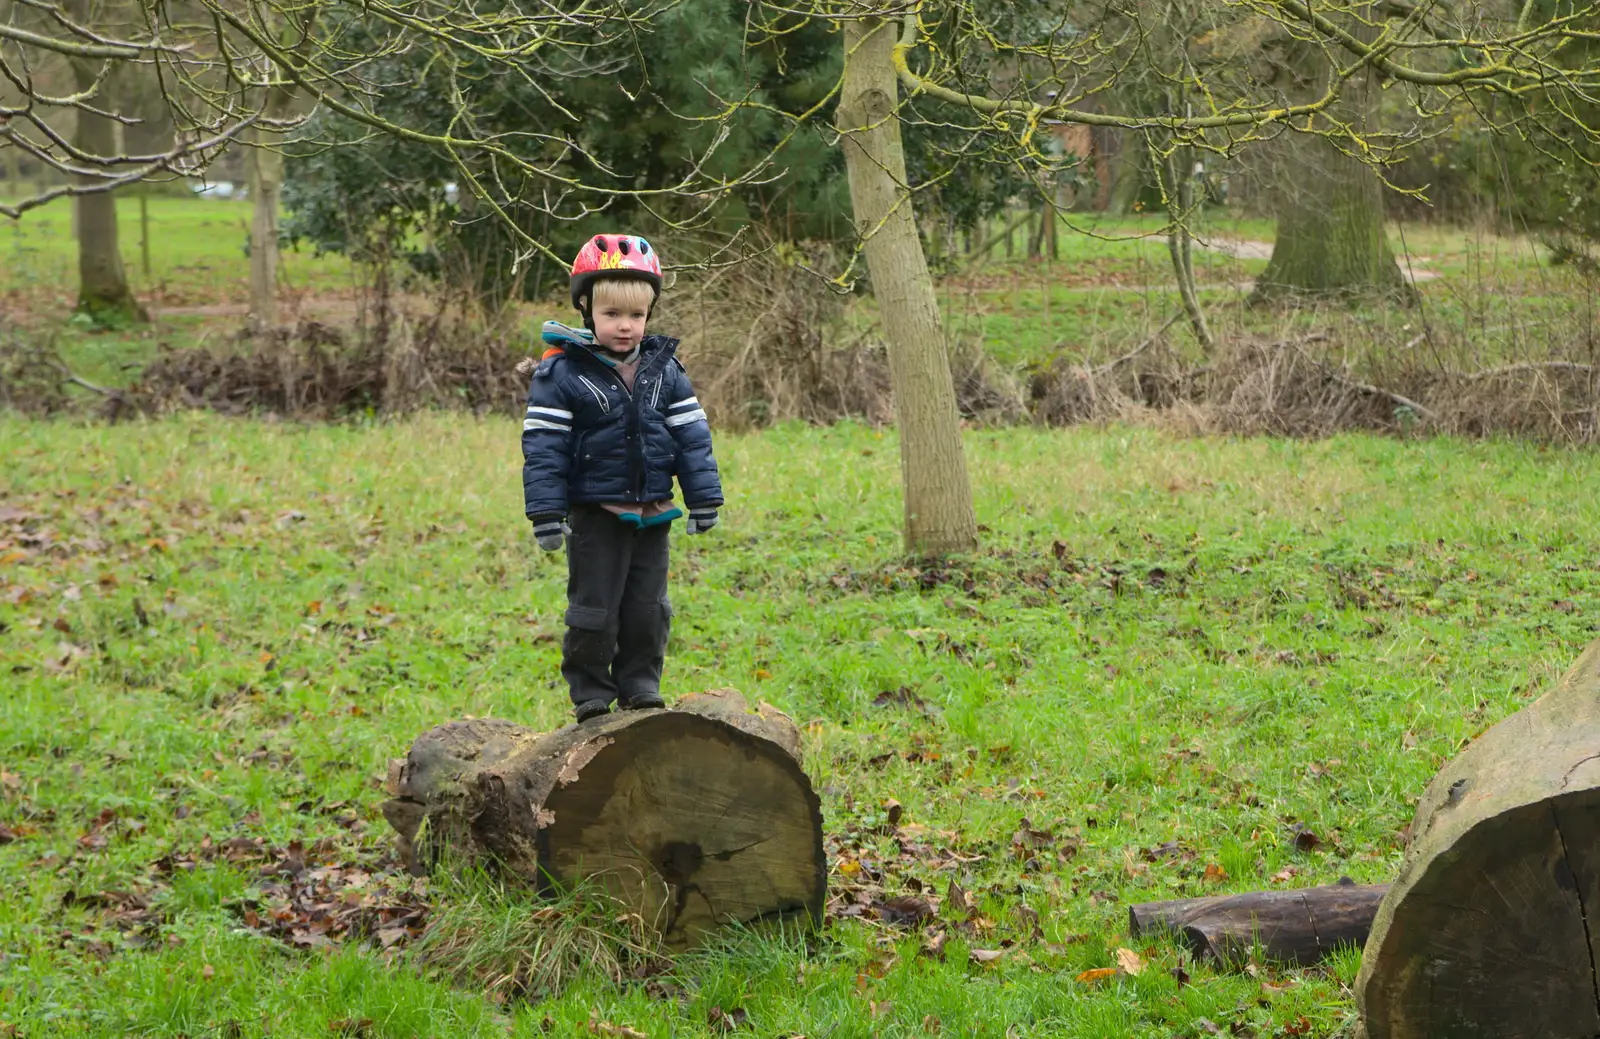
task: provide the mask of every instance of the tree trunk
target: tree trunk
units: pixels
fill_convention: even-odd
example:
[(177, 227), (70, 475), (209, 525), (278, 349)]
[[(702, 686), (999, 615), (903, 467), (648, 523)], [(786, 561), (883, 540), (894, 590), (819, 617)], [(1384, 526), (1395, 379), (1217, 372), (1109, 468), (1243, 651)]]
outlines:
[(1282, 143), (1286, 171), (1277, 200), (1277, 232), (1268, 266), (1258, 280), (1251, 301), (1314, 300), (1409, 296), (1409, 290), (1385, 236), (1382, 185), (1374, 172), (1359, 161), (1340, 153), (1327, 141), (1314, 136), (1292, 135)]
[(766, 706), (751, 714), (739, 693), (728, 690), (687, 696), (672, 709), (624, 712), (543, 734), (497, 719), (473, 719), (445, 724), (417, 738), (405, 759), (391, 762), (384, 813), (400, 835), (401, 851), (414, 871), (425, 872), (447, 847), (471, 859), (486, 857), (540, 891), (585, 882), (597, 885), (653, 926), (672, 947), (690, 946), (718, 925), (793, 918), (818, 923), (823, 913), (827, 871), (822, 839), (820, 803), (798, 761), (799, 733), (789, 717)]
[(1246, 959), (1258, 944), (1268, 959), (1302, 965), (1313, 964), (1341, 946), (1363, 944), (1387, 885), (1359, 886), (1347, 882), (1328, 886), (1294, 890), (1257, 892), (1131, 905), (1129, 909), (1130, 932), (1136, 938), (1167, 932), (1181, 935), (1196, 958), (1231, 964)]
[(918, 236), (907, 179), (897, 107), (897, 81), (892, 59), (899, 20), (871, 17), (844, 22), (845, 71), (837, 115), (847, 167), (856, 229), (864, 240), (864, 251), (874, 293), (882, 310), (900, 442), (904, 489), (906, 548), (917, 556), (933, 556), (972, 549), (977, 543), (976, 522), (947, 350), (932, 281)]
[[(250, 327), (257, 332), (275, 327), (279, 322), (277, 291), (277, 275), (279, 259), (279, 211), (284, 163), (282, 153), (276, 150), (282, 135), (269, 128), (257, 130), (252, 136), (249, 158), (249, 179), (253, 210), (250, 262)], [(263, 119), (270, 125), (288, 117), (293, 107), (294, 93), (287, 85), (277, 84), (268, 88), (263, 107)]]
[[(75, 196), (80, 287), (76, 312), (87, 315), (96, 325), (115, 326), (134, 321), (147, 321), (149, 316), (130, 289), (120, 253), (115, 195), (103, 191)], [(113, 119), (79, 108), (74, 146), (87, 155), (110, 158), (118, 154), (118, 127)], [(98, 61), (79, 59), (71, 61), (77, 91), (85, 92), (95, 88), (100, 70)], [(87, 176), (80, 179), (86, 185), (98, 184), (98, 178)], [(96, 98), (92, 104), (106, 106), (105, 98)]]
[(277, 299), (277, 273), (279, 258), (279, 211), (283, 164), (282, 154), (274, 149), (266, 134), (259, 133), (249, 153), (249, 184), (253, 208), (250, 243), (250, 263), (249, 278), (250, 304), (249, 321), (252, 331), (257, 332), (276, 327), (279, 322)]
[(1049, 193), (1046, 197), (1042, 211), (1046, 229), (1045, 234), (1044, 252), (1052, 261), (1060, 259), (1059, 239), (1060, 211), (1062, 207), (1061, 190), (1058, 179), (1053, 175), (1049, 183)]
[[(1411, 292), (1389, 247), (1384, 226), (1383, 187), (1375, 172), (1361, 161), (1338, 150), (1329, 140), (1310, 133), (1289, 133), (1279, 142), (1276, 209), (1277, 227), (1272, 255), (1252, 294), (1252, 302), (1390, 297), (1409, 298)], [(1378, 124), (1378, 86), (1371, 69), (1352, 78), (1342, 92), (1334, 116), (1349, 121), (1357, 134)], [(1291, 71), (1308, 81), (1302, 97), (1321, 97), (1332, 70), (1320, 48), (1303, 44), (1296, 50), (1302, 58)], [(1351, 33), (1369, 42), (1375, 40), (1382, 23), (1367, 4), (1346, 22)]]
[(1198, 342), (1208, 356), (1212, 351), (1214, 344), (1198, 293), (1192, 262), (1192, 238), (1189, 225), (1195, 211), (1190, 155), (1189, 149), (1180, 149), (1162, 162), (1166, 182), (1162, 188), (1168, 202), (1168, 217), (1171, 228), (1168, 235), (1168, 248), (1184, 309)]
[(21, 180), (20, 148), (12, 147), (7, 147), (0, 150), (4, 155), (6, 162), (6, 178), (7, 190), (14, 198), (25, 198), (27, 193), (23, 190)]
[(1423, 794), (1410, 828), (1411, 839), (1399, 876), (1377, 912), (1355, 989), (1366, 1039), (1432, 1039), (1436, 1037), (1588, 1037), (1600, 1035), (1600, 792), (1600, 641), (1591, 645), (1552, 692), (1485, 732), (1436, 776)]

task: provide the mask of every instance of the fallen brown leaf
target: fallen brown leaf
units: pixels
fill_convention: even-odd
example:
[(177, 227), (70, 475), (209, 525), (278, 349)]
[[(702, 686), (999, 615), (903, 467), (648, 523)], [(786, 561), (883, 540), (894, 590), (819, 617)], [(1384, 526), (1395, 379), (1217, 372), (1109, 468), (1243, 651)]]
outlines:
[(1082, 984), (1093, 986), (1101, 982), (1114, 977), (1119, 973), (1119, 968), (1096, 968), (1083, 971), (1076, 976), (1076, 981)]
[(878, 918), (887, 924), (914, 928), (919, 927), (935, 916), (934, 909), (928, 900), (914, 896), (901, 896), (889, 900), (874, 903), (873, 908)]
[(730, 1011), (725, 1011), (719, 1006), (713, 1006), (707, 1013), (707, 1024), (712, 1030), (720, 1032), (729, 1032), (734, 1031), (746, 1024), (748, 1017), (747, 1011), (742, 1008), (736, 1008)]
[(1116, 958), (1122, 971), (1131, 976), (1138, 976), (1144, 968), (1144, 963), (1141, 957), (1134, 951), (1125, 947), (1119, 947), (1116, 952)]

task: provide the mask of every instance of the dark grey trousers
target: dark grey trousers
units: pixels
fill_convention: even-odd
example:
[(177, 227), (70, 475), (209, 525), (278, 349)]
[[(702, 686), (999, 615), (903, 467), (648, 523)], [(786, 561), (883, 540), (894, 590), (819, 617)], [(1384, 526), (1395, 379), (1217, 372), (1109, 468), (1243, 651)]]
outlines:
[(566, 542), (569, 578), (562, 670), (575, 705), (593, 700), (625, 702), (641, 695), (659, 693), (672, 615), (667, 593), (670, 523), (639, 530), (597, 505), (573, 505), (568, 518), (571, 531)]

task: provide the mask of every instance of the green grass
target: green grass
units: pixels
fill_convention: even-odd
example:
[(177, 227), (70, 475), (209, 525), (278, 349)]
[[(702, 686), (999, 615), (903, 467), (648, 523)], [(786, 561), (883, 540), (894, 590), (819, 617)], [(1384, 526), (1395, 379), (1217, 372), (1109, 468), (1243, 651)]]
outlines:
[[(1461, 742), (1524, 704), (1593, 638), (1600, 592), (1599, 456), (1508, 443), (1344, 437), (1318, 442), (1177, 439), (1138, 429), (969, 432), (967, 442), (985, 534), (982, 552), (927, 573), (900, 563), (895, 439), (860, 427), (785, 428), (718, 441), (731, 503), (714, 533), (676, 541), (669, 693), (731, 685), (793, 713), (806, 729), (805, 765), (821, 793), (832, 853), (880, 862), (889, 894), (957, 879), (976, 894), (993, 931), (950, 941), (943, 961), (919, 955), (917, 936), (843, 920), (810, 942), (745, 934), (672, 964), (669, 990), (587, 972), (549, 1000), (499, 1002), (359, 943), (303, 952), (242, 928), (239, 907), (261, 898), (257, 868), (199, 854), (206, 839), (330, 840), (353, 860), (371, 859), (388, 840), (376, 808), (385, 762), (428, 726), (471, 713), (553, 728), (567, 717), (556, 665), (565, 568), (532, 547), (518, 508), (516, 434), (504, 421), (435, 415), (395, 424), (306, 427), (191, 416), (110, 427), (0, 419), (0, 675), (0, 822), (19, 836), (0, 851), (0, 1020), (25, 1036), (330, 1036), (342, 1021), (384, 1038), (575, 1035), (594, 1017), (662, 1037), (713, 1036), (712, 1009), (746, 1011), (753, 1036), (916, 1037), (933, 1016), (948, 1036), (1202, 1036), (1204, 1020), (1241, 1035), (1338, 1034), (1350, 1017), (1354, 954), (1318, 970), (1222, 973), (1184, 962), (1175, 944), (1127, 937), (1126, 904), (1197, 893), (1392, 877), (1415, 796)], [(881, 830), (883, 800), (895, 797), (912, 823), (973, 859), (955, 871), (898, 855)], [(145, 931), (126, 933), (93, 895), (142, 891), (154, 914)], [(1011, 852), (1022, 819), (1078, 850), (1028, 866)], [(1147, 960), (1143, 973), (1091, 987), (1074, 980), (1128, 945)], [(879, 693), (907, 686), (927, 708), (872, 706)], [(1018, 944), (995, 964), (969, 963), (967, 948)], [(165, 855), (195, 857), (192, 873), (154, 868)], [(1018, 907), (1038, 913), (1045, 937), (1031, 941)], [(1296, 824), (1321, 836), (1315, 851), (1295, 849)], [(1202, 881), (1209, 863), (1228, 871), (1221, 886)], [(316, 808), (348, 801), (353, 821)]]
[[(140, 208), (136, 195), (118, 195), (118, 234), (123, 263), (135, 292), (166, 309), (247, 302), (248, 243), (252, 204), (243, 200), (206, 200), (154, 195), (148, 200), (150, 269), (144, 270)], [(57, 200), (14, 221), (0, 221), (0, 289), (15, 294), (35, 309), (69, 312), (75, 300), (77, 264), (69, 200)], [(282, 253), (281, 282), (288, 291), (349, 293), (353, 286), (349, 262), (337, 256), (316, 257), (309, 249), (289, 248)]]
[[(1596, 319), (1593, 289), (1574, 271), (1549, 266), (1535, 243), (1526, 236), (1500, 236), (1478, 228), (1390, 224), (1389, 241), (1404, 269), (1437, 275), (1420, 281), (1420, 306), (1386, 303), (1294, 309), (1247, 307), (1251, 285), (1267, 266), (1263, 258), (1236, 258), (1196, 247), (1192, 254), (1202, 303), (1215, 338), (1276, 337), (1320, 331), (1346, 356), (1371, 355), (1383, 362), (1426, 329), (1436, 362), (1465, 369), (1543, 357), (1553, 345), (1590, 334)], [(1060, 356), (1093, 362), (1122, 355), (1182, 310), (1159, 217), (1074, 214), (1067, 219), (1080, 233), (1063, 233), (1058, 259), (1006, 259), (997, 249), (985, 261), (943, 279), (939, 296), (948, 325), (958, 337), (975, 340), (1004, 365), (1033, 366)], [(1201, 241), (1242, 240), (1270, 243), (1275, 233), (1271, 220), (1238, 218), (1224, 211), (1203, 213), (1191, 229)], [(1193, 346), (1186, 321), (1175, 326), (1174, 341)]]

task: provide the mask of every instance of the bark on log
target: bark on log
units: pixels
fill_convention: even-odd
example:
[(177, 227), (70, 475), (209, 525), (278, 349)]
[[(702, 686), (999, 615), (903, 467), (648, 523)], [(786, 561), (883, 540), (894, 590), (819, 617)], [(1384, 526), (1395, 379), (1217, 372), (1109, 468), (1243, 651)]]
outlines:
[(400, 835), (401, 850), (414, 871), (427, 871), (445, 848), (472, 857), (490, 858), (540, 891), (587, 881), (603, 888), (660, 932), (668, 946), (684, 947), (721, 924), (771, 919), (821, 920), (825, 898), (826, 872), (819, 800), (798, 761), (800, 735), (787, 715), (764, 705), (753, 713), (738, 692), (723, 690), (684, 697), (673, 709), (628, 712), (543, 734), (500, 719), (472, 719), (444, 724), (418, 737), (405, 758), (391, 763), (383, 813)]
[(1401, 873), (1378, 910), (1364, 954), (1355, 992), (1365, 1039), (1437, 1039), (1441, 1037), (1592, 1037), (1600, 1034), (1600, 989), (1595, 968), (1600, 956), (1600, 641), (1591, 645), (1553, 691), (1483, 734), (1435, 777), (1420, 799)]
[(1267, 959), (1310, 966), (1342, 945), (1359, 945), (1364, 942), (1387, 885), (1362, 886), (1342, 882), (1334, 885), (1294, 890), (1256, 892), (1138, 904), (1129, 907), (1130, 932), (1136, 938), (1165, 931), (1182, 936), (1195, 957), (1225, 964), (1244, 960), (1258, 943)]

